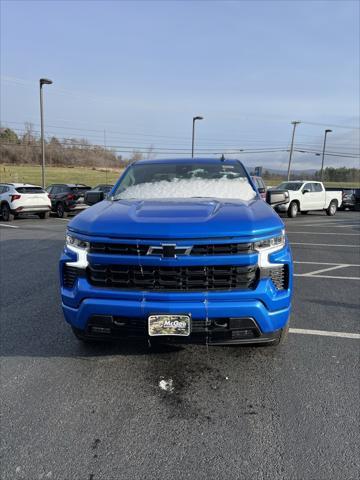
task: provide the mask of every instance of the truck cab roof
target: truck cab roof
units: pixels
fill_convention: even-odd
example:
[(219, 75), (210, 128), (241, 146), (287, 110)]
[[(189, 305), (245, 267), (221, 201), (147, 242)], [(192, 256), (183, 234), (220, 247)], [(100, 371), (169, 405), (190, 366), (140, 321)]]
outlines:
[(218, 158), (201, 158), (195, 157), (193, 158), (184, 158), (162, 159), (140, 160), (133, 163), (136, 164), (149, 164), (153, 163), (162, 164), (170, 163), (187, 164), (195, 163), (214, 164), (221, 162), (223, 163), (230, 164), (243, 163), (237, 159), (224, 159), (222, 160)]

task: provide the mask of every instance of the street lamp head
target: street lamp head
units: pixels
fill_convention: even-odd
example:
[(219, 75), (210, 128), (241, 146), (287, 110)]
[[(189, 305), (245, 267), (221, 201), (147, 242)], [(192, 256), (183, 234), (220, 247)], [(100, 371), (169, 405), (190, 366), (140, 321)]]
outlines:
[(194, 122), (196, 120), (203, 120), (203, 117), (201, 116), (197, 116), (193, 117)]
[(331, 129), (327, 129), (326, 128), (325, 133), (329, 133), (333, 131)]
[(291, 124), (294, 125), (301, 123), (300, 121), (292, 121)]
[(44, 85), (42, 84), (47, 84), (49, 85), (53, 83), (53, 81), (49, 79), (43, 78), (41, 78), (40, 81), (40, 86)]

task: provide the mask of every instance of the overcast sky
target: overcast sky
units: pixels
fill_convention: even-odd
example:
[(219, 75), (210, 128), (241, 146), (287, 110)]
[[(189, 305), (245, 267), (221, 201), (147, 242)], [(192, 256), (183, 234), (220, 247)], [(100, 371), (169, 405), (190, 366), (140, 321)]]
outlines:
[[(50, 77), (55, 84), (45, 87), (47, 133), (65, 137), (86, 137), (92, 142), (103, 143), (106, 129), (106, 143), (122, 149), (136, 147), (147, 148), (151, 143), (157, 150), (168, 148), (188, 153), (191, 142), (191, 120), (193, 115), (202, 114), (205, 119), (197, 124), (197, 146), (200, 152), (230, 152), (236, 149), (277, 147), (287, 149), (290, 141), (292, 120), (304, 121), (297, 129), (296, 144), (298, 149), (321, 149), (324, 129), (330, 127), (334, 132), (328, 136), (328, 151), (359, 155), (359, 2), (349, 0), (335, 1), (167, 1), (27, 1), (1, 0), (1, 124), (22, 130), (24, 122), (33, 122), (35, 130), (39, 130), (38, 78)], [(285, 168), (288, 157), (286, 153), (240, 154), (246, 165), (262, 164), (267, 167)], [(319, 168), (320, 158), (313, 154), (295, 153), (295, 168)], [(326, 164), (359, 166), (359, 158), (329, 157)]]

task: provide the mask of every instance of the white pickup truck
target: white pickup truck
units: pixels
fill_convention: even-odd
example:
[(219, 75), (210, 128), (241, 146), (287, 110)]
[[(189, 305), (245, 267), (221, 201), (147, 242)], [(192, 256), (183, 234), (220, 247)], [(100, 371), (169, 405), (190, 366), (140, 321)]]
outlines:
[(341, 190), (337, 191), (326, 191), (326, 190), (322, 182), (310, 181), (302, 181), (301, 180), (284, 182), (273, 189), (275, 190), (287, 190), (289, 194), (289, 203), (279, 205), (275, 208), (279, 212), (286, 212), (289, 218), (295, 218), (299, 212), (306, 214), (310, 211), (325, 210), (327, 215), (333, 216), (342, 203), (342, 194)]

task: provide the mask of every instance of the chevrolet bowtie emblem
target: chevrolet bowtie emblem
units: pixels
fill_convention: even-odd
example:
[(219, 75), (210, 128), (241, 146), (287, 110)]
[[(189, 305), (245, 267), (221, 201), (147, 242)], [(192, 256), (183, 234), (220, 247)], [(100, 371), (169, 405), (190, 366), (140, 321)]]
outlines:
[(189, 255), (191, 251), (192, 247), (186, 246), (178, 246), (175, 244), (162, 244), (159, 246), (150, 246), (148, 250), (147, 255), (160, 255), (165, 258), (176, 258), (177, 255)]

